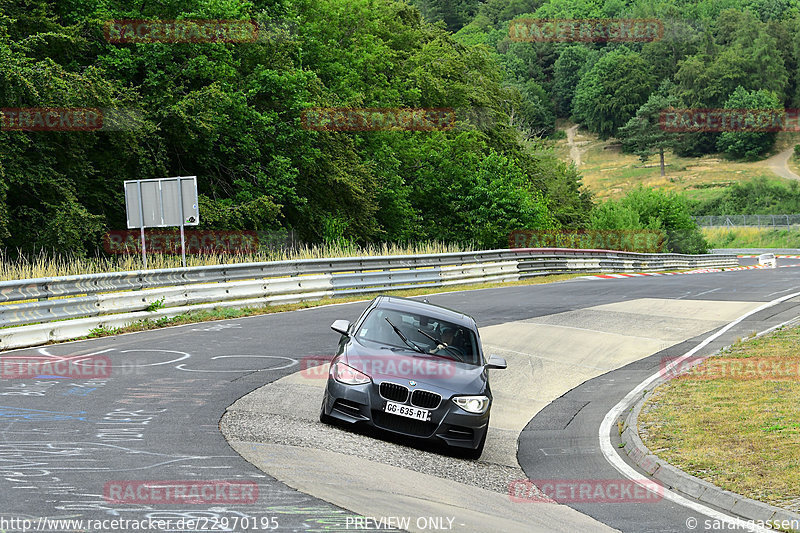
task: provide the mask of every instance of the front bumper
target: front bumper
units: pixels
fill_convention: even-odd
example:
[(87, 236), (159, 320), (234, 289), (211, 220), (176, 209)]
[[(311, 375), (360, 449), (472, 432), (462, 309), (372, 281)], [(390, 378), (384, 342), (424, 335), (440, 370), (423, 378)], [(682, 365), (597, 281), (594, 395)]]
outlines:
[[(443, 442), (452, 447), (475, 449), (479, 446), (488, 430), (490, 408), (483, 414), (468, 413), (451, 401), (453, 394), (446, 394), (440, 390), (436, 392), (443, 397), (438, 407), (431, 409), (430, 421), (425, 422), (383, 412), (387, 401), (380, 393), (379, 389), (380, 383), (369, 383), (361, 385), (345, 385), (328, 378), (322, 409), (324, 414), (343, 422), (374, 427), (389, 432), (411, 437)], [(411, 404), (407, 401), (398, 403)]]

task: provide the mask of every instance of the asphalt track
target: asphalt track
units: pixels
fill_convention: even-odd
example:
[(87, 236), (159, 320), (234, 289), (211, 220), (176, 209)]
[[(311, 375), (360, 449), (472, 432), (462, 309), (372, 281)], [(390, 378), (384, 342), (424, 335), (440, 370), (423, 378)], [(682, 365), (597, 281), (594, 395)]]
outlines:
[[(233, 451), (218, 429), (219, 420), (227, 407), (251, 391), (296, 372), (301, 358), (330, 354), (337, 337), (327, 327), (336, 318), (355, 319), (365, 304), (357, 303), (187, 326), (1, 353), (0, 358), (24, 355), (52, 357), (98, 354), (109, 357), (115, 366), (109, 378), (83, 381), (43, 377), (33, 380), (0, 380), (0, 519), (45, 517), (97, 519), (121, 518), (130, 519), (198, 517), (213, 520), (254, 517), (260, 521), (275, 517), (280, 530), (311, 531), (352, 530), (352, 512), (299, 492), (260, 471)], [(581, 280), (543, 285), (468, 291), (430, 296), (430, 301), (472, 313), (481, 327), (487, 351), (512, 354), (514, 342), (527, 348), (518, 352), (540, 356), (540, 371), (569, 389), (554, 388), (533, 409), (535, 416), (522, 428), (513, 413), (497, 422), (521, 430), (518, 463), (530, 479), (611, 479), (621, 477), (599, 452), (597, 433), (601, 421), (610, 408), (648, 375), (657, 372), (663, 357), (685, 352), (740, 311), (800, 289), (800, 272), (795, 267), (734, 272), (611, 280)], [(109, 503), (104, 496), (105, 483), (116, 480), (246, 480), (258, 483), (259, 496), (256, 504), (174, 505)], [(703, 517), (666, 501), (643, 504), (567, 504), (588, 517), (623, 531), (687, 531), (686, 518), (696, 516), (703, 531)], [(568, 372), (547, 366), (547, 354), (575, 350), (588, 334), (587, 344), (609, 352), (616, 345), (625, 346), (627, 357), (613, 359), (609, 367), (588, 364)], [(709, 351), (800, 314), (793, 300), (750, 317), (703, 351)], [(659, 337), (637, 337), (636, 326), (659, 330), (658, 324), (670, 322)], [(682, 330), (692, 332), (687, 341), (673, 342)], [(622, 334), (635, 339), (615, 345)], [(215, 531), (255, 529), (221, 527)], [(597, 351), (587, 350), (587, 357), (597, 357)], [(503, 406), (503, 397), (498, 397), (495, 408)], [(779, 260), (781, 266), (797, 260)]]

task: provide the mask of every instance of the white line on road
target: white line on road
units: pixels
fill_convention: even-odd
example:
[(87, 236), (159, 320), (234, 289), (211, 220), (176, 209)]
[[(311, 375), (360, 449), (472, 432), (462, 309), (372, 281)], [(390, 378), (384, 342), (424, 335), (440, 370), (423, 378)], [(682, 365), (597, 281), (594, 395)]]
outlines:
[(776, 291), (765, 296), (770, 296), (784, 292), (785, 292), (798, 288), (800, 288), (800, 285), (796, 286), (795, 286), (787, 288), (782, 290)]
[(719, 288), (716, 288), (701, 292), (695, 295), (695, 296), (699, 296), (710, 293), (715, 292), (722, 289), (722, 287), (717, 287)]

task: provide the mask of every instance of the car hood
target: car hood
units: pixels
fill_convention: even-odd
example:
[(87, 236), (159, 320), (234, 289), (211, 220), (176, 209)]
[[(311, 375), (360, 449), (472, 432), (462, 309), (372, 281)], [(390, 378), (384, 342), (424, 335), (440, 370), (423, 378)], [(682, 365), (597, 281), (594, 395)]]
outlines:
[(391, 380), (401, 382), (415, 381), (417, 384), (442, 389), (461, 394), (481, 394), (485, 392), (487, 380), (487, 373), (484, 367), (471, 365), (446, 358), (411, 352), (397, 350), (386, 347), (368, 349), (354, 342), (346, 349), (341, 358), (345, 363), (369, 376), (375, 381)]

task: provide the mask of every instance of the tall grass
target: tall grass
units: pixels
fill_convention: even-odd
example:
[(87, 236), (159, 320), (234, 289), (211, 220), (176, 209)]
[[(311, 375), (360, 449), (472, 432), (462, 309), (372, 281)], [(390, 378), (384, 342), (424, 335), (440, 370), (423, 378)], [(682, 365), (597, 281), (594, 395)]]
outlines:
[[(241, 254), (210, 254), (186, 255), (187, 266), (197, 266), (319, 258), (351, 257), (386, 255), (425, 254), (457, 252), (475, 250), (474, 246), (450, 244), (433, 241), (403, 245), (390, 243), (375, 244), (362, 247), (351, 244), (338, 244), (306, 245), (297, 248), (282, 250), (274, 250), (262, 249), (255, 253)], [(20, 253), (18, 258), (11, 259), (4, 253), (0, 251), (0, 280), (13, 280), (106, 272), (141, 270), (143, 265), (140, 255), (125, 255), (86, 257), (55, 255), (42, 251), (34, 255), (25, 256)], [(176, 255), (147, 253), (147, 269), (176, 268), (181, 267), (181, 255)]]
[(737, 227), (733, 228), (702, 228), (702, 232), (712, 248), (800, 248), (800, 229), (785, 230), (771, 229), (761, 229), (754, 227)]

